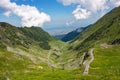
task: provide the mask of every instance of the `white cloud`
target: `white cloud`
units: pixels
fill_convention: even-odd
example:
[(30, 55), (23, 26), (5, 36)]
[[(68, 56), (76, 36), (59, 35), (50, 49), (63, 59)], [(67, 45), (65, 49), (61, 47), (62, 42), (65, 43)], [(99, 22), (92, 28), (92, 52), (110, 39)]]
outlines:
[(120, 0), (110, 0), (110, 4), (111, 4), (116, 7), (120, 6)]
[(63, 5), (67, 6), (73, 4), (78, 4), (82, 1), (80, 0), (59, 0), (57, 1), (63, 3)]
[(98, 11), (102, 13), (103, 11), (103, 13), (109, 8), (112, 6), (117, 7), (115, 6), (120, 6), (120, 0), (57, 0), (60, 2), (64, 5), (67, 6), (73, 4), (79, 5), (82, 7), (77, 7), (73, 12), (74, 17), (78, 20), (81, 19), (86, 19), (90, 16), (90, 12), (92, 14), (93, 13), (97, 13)]
[(11, 11), (8, 11), (4, 12), (4, 15), (8, 17), (9, 17), (9, 16), (11, 13)]
[(93, 11), (91, 12), (96, 12), (96, 11), (104, 9), (105, 6), (106, 8), (105, 3), (106, 5), (106, 0), (93, 0), (95, 1), (91, 0), (84, 0), (84, 2), (82, 2), (82, 6), (86, 8), (88, 10)]
[(84, 9), (79, 6), (77, 6), (77, 7), (73, 12), (74, 17), (78, 20), (83, 19), (84, 19), (88, 18), (91, 13), (92, 12), (85, 10), (87, 9)]
[(76, 22), (73, 20), (66, 22), (67, 27), (68, 26), (71, 26)]
[(24, 26), (30, 27), (31, 26), (41, 26), (39, 27), (44, 26), (42, 25), (46, 22), (49, 22), (51, 20), (50, 16), (43, 12), (39, 12), (36, 7), (31, 6), (27, 5), (17, 5), (16, 3), (12, 2), (9, 1), (11, 0), (0, 0), (0, 8), (3, 9), (4, 13), (4, 15), (9, 16), (11, 14), (13, 14), (19, 17), (20, 17), (21, 21), (21, 25)]
[(89, 10), (94, 11), (100, 10), (105, 4), (106, 2), (106, 0), (57, 0), (62, 3), (62, 4), (68, 6), (66, 5), (76, 4), (80, 5)]

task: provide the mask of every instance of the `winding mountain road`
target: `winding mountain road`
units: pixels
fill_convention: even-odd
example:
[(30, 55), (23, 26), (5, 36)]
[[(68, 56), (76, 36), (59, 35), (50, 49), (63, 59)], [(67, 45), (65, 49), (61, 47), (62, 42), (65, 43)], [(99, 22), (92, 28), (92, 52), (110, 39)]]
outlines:
[(94, 59), (94, 54), (93, 56), (94, 52), (94, 48), (93, 48), (89, 51), (90, 59), (91, 60), (86, 60), (84, 63), (85, 68), (83, 74), (87, 75), (89, 73), (89, 69), (90, 65)]

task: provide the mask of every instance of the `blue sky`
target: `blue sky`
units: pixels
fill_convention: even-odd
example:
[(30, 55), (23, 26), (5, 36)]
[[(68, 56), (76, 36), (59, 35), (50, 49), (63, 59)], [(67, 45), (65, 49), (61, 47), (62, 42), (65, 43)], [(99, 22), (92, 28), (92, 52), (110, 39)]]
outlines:
[(37, 26), (41, 27), (48, 32), (53, 35), (58, 34), (63, 34), (73, 30), (79, 27), (84, 27), (95, 22), (97, 20), (103, 15), (115, 7), (119, 6), (120, 5), (120, 1), (118, 0), (81, 0), (4, 0), (0, 0), (0, 22), (7, 22), (17, 26), (26, 26), (30, 27), (31, 26)]

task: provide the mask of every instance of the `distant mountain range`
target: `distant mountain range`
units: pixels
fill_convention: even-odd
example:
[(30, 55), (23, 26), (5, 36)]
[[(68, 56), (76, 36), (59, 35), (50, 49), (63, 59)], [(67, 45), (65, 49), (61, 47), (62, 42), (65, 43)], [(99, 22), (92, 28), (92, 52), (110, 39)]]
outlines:
[(92, 25), (88, 25), (90, 26), (78, 28), (75, 30), (70, 32), (63, 37), (62, 38), (61, 40), (66, 42), (72, 40), (76, 37), (83, 31)]
[(92, 25), (90, 25), (86, 27), (77, 28), (77, 29), (70, 32), (66, 34), (59, 35), (55, 35), (52, 37), (56, 37), (55, 38), (65, 42), (72, 40), (76, 37), (83, 31), (89, 27)]

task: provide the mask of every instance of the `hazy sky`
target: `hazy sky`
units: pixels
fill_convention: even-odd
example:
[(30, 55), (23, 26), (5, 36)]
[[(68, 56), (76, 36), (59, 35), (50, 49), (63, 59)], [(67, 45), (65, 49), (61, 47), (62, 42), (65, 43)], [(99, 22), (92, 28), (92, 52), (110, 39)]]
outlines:
[(58, 34), (68, 32), (72, 30), (77, 28), (78, 27), (84, 27), (92, 23), (93, 23), (101, 17), (106, 13), (115, 7), (118, 7), (120, 4), (120, 0), (0, 0), (0, 22), (8, 22), (14, 25), (19, 26), (28, 26), (26, 27), (35, 26), (41, 27), (45, 30), (52, 34)]

